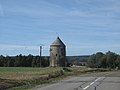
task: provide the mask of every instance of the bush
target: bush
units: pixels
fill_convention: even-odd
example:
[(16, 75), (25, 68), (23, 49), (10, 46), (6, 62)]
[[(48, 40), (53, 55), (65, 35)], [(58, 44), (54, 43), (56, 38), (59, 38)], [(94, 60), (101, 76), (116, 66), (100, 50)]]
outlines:
[(71, 70), (69, 69), (64, 67), (63, 70), (66, 72), (71, 72)]

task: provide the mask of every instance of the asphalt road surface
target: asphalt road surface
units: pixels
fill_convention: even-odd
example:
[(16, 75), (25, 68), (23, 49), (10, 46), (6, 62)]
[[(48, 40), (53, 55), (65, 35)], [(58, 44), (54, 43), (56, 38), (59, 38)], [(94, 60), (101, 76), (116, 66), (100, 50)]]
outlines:
[(104, 72), (96, 73), (86, 74), (74, 77), (71, 77), (60, 81), (56, 83), (52, 84), (42, 87), (37, 87), (34, 89), (32, 90), (120, 90), (120, 71), (112, 71), (110, 72)]

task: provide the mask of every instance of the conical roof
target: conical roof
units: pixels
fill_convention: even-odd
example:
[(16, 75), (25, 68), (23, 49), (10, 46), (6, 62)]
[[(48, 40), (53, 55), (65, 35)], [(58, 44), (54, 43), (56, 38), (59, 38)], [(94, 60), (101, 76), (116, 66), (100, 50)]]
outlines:
[(51, 45), (56, 45), (61, 46), (65, 46), (65, 45), (58, 36), (56, 39)]

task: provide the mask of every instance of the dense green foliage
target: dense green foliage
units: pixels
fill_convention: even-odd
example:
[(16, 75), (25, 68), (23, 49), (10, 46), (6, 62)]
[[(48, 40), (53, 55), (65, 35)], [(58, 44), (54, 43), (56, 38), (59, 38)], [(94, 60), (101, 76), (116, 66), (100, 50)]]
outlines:
[(90, 56), (87, 63), (89, 67), (100, 68), (120, 68), (120, 55), (117, 54), (109, 51), (105, 54), (101, 52), (97, 52), (97, 53)]
[(38, 56), (28, 55), (29, 56), (24, 56), (21, 54), (13, 57), (7, 56), (6, 57), (1, 55), (0, 58), (0, 67), (39, 67), (40, 66), (45, 67), (49, 66), (49, 58), (47, 57), (41, 56), (43, 57)]

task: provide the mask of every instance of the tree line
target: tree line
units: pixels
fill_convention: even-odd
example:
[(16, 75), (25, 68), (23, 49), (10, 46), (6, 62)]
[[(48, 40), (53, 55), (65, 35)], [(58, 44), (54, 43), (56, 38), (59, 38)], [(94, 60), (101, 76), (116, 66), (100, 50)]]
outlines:
[(30, 54), (27, 56), (20, 54), (21, 55), (13, 56), (5, 56), (1, 55), (0, 58), (0, 67), (41, 67), (39, 66), (44, 67), (50, 66), (49, 65), (49, 57), (45, 56), (39, 57), (41, 56), (34, 56)]
[(98, 68), (119, 68), (120, 70), (120, 55), (117, 54), (113, 52), (109, 51), (105, 53), (105, 54), (101, 52), (97, 52), (96, 54), (91, 55), (88, 59), (87, 64), (89, 67)]

